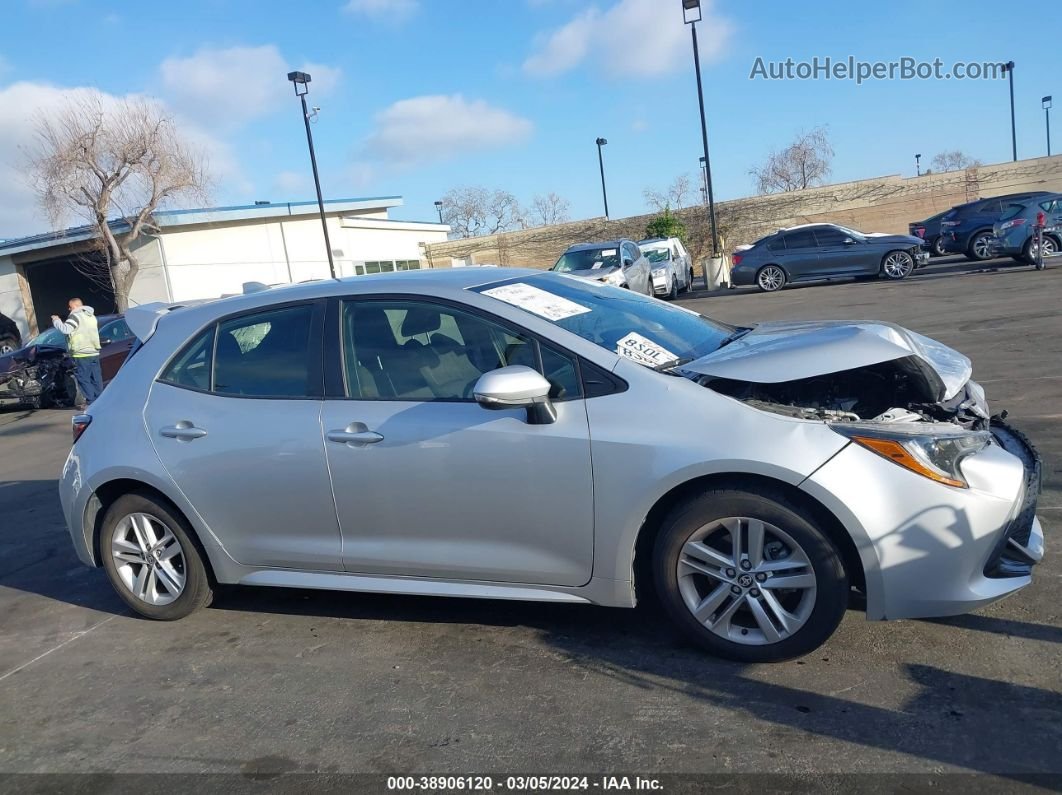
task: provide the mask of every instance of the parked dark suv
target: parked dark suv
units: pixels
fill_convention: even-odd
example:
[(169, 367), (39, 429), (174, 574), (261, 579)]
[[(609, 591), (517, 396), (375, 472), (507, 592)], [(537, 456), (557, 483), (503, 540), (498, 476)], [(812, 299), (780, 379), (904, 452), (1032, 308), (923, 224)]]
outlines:
[(7, 354), (22, 347), (22, 341), (20, 332), (13, 320), (0, 313), (0, 357)]
[(1012, 204), (1019, 203), (1048, 195), (1046, 191), (1037, 191), (1004, 195), (981, 199), (954, 207), (945, 216), (941, 222), (941, 235), (944, 250), (949, 253), (962, 253), (969, 259), (977, 261), (988, 259), (992, 256), (993, 225)]

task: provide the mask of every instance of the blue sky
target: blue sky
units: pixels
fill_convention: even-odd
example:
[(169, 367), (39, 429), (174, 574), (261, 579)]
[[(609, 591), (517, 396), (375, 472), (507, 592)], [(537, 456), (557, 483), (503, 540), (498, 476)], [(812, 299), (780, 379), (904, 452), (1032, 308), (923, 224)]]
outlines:
[[(663, 188), (681, 172), (697, 178), (700, 136), (689, 36), (677, 0), (318, 0), (295, 3), (267, 0), (185, 0), (176, 4), (120, 0), (5, 0), (0, 47), (0, 238), (40, 231), (45, 225), (18, 173), (22, 152), (31, 144), (33, 119), (54, 111), (76, 88), (93, 88), (115, 97), (141, 93), (157, 97), (209, 156), (215, 179), (212, 199), (221, 204), (313, 198), (301, 116), (284, 73), (300, 67), (314, 75), (310, 99), (322, 108), (314, 132), (327, 197), (402, 194), (407, 203), (395, 216), (416, 219), (434, 218), (433, 201), (451, 187), (474, 184), (511, 190), (522, 202), (552, 190), (571, 201), (574, 218), (602, 214), (594, 138), (604, 136), (610, 207), (614, 217), (645, 211), (644, 188)], [(914, 171), (914, 154), (959, 149), (987, 163), (1010, 160), (1009, 105), (1005, 80), (766, 81), (748, 79), (754, 61), (822, 57), (891, 60), (906, 56), (942, 62), (1015, 60), (1019, 157), (1045, 154), (1042, 94), (1062, 94), (1051, 43), (1043, 36), (1000, 37), (997, 2), (968, 2), (949, 8), (904, 0), (881, 3), (706, 1), (700, 41), (715, 186), (720, 199), (752, 194), (749, 169), (803, 130), (827, 124), (835, 150), (834, 181)]]

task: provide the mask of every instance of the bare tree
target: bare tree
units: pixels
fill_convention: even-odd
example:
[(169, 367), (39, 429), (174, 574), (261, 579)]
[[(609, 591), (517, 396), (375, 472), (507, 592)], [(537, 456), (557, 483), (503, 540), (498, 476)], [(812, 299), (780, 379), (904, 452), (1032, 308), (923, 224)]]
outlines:
[(831, 164), (834, 152), (825, 127), (819, 127), (807, 132), (801, 133), (792, 144), (780, 151), (771, 153), (762, 167), (751, 169), (749, 173), (755, 178), (758, 192), (762, 194), (796, 191), (824, 184), (831, 172)]
[(669, 209), (680, 209), (689, 205), (692, 188), (691, 180), (689, 174), (679, 174), (664, 191), (658, 191), (647, 187), (643, 192), (643, 196), (646, 202), (654, 211), (659, 212)]
[(570, 202), (566, 199), (553, 192), (545, 195), (537, 195), (533, 198), (529, 208), (529, 218), (532, 225), (537, 226), (545, 226), (563, 223), (570, 220)]
[(442, 214), (444, 222), (450, 225), (455, 236), (460, 239), (493, 234), (525, 226), (523, 211), (514, 195), (501, 189), (490, 190), (482, 187), (463, 187), (450, 190), (442, 198)]
[[(38, 199), (55, 229), (62, 229), (70, 215), (81, 218), (94, 229), (103, 267), (95, 271), (110, 277), (106, 286), (113, 289), (119, 312), (128, 307), (130, 289), (140, 267), (133, 248), (141, 234), (156, 231), (152, 214), (158, 209), (180, 198), (205, 198), (206, 182), (203, 160), (180, 135), (173, 122), (158, 104), (141, 98), (109, 102), (97, 93), (69, 101), (55, 116), (38, 120), (36, 148), (31, 161), (31, 172)], [(86, 262), (99, 261), (100, 256), (84, 258)]]
[[(968, 156), (960, 150), (953, 150), (939, 153), (933, 157), (931, 163), (932, 171), (941, 172), (960, 170), (968, 168), (978, 167), (982, 165), (981, 161)], [(924, 173), (931, 173), (928, 170)]]

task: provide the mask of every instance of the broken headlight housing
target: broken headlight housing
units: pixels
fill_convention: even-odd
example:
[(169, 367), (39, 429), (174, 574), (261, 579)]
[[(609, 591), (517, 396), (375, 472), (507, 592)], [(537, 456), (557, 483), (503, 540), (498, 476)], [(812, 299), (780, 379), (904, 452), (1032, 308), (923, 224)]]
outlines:
[(959, 488), (969, 488), (960, 466), (963, 459), (980, 451), (990, 443), (991, 435), (986, 431), (966, 431), (960, 428), (938, 427), (928, 431), (924, 425), (892, 426), (884, 430), (879, 424), (861, 423), (830, 424), (833, 430), (861, 446), (911, 471), (940, 483)]

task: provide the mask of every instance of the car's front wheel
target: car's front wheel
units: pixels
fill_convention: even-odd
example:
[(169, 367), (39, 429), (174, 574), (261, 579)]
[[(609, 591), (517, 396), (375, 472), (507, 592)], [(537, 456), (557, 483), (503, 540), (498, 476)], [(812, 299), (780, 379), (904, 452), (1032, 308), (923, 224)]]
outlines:
[(778, 291), (785, 285), (787, 278), (785, 271), (780, 267), (776, 265), (767, 265), (760, 269), (757, 275), (756, 280), (757, 285), (761, 291), (768, 292)]
[(107, 575), (118, 594), (132, 609), (146, 617), (159, 620), (177, 620), (209, 604), (212, 598), (212, 588), (202, 555), (192, 540), (192, 531), (176, 509), (163, 500), (137, 494), (127, 494), (116, 500), (105, 515), (100, 538), (100, 550)]
[(667, 300), (672, 300), (676, 299), (678, 295), (678, 291), (677, 278), (672, 276), (669, 281), (670, 286), (666, 296)]
[(710, 491), (679, 506), (666, 518), (655, 543), (653, 562), (655, 584), (668, 615), (688, 638), (718, 656), (745, 662), (775, 662), (811, 653), (832, 635), (846, 611), (850, 584), (837, 548), (806, 513), (780, 495), (724, 489)]
[(883, 259), (880, 271), (881, 275), (890, 280), (900, 280), (904, 279), (912, 273), (915, 267), (914, 260), (910, 253), (903, 251), (892, 251), (885, 255)]
[(18, 349), (18, 341), (13, 337), (7, 336), (9, 337), (0, 337), (0, 356), (6, 355), (13, 352)]

